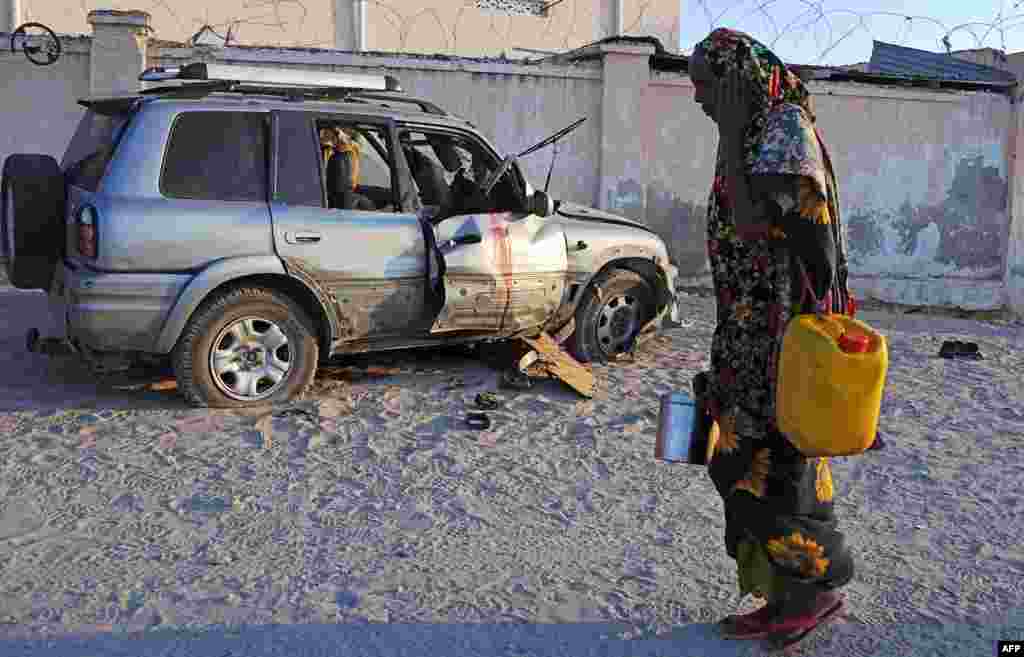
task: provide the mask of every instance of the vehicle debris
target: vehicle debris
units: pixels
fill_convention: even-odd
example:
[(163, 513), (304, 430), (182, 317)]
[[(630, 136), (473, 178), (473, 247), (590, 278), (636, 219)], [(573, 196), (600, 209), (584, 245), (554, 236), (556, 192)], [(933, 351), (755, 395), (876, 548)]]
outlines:
[(560, 380), (586, 398), (592, 398), (594, 394), (594, 378), (592, 370), (578, 362), (569, 354), (547, 333), (542, 333), (537, 338), (520, 338), (523, 342), (530, 346), (538, 355), (538, 361), (534, 364), (541, 366), (549, 376)]

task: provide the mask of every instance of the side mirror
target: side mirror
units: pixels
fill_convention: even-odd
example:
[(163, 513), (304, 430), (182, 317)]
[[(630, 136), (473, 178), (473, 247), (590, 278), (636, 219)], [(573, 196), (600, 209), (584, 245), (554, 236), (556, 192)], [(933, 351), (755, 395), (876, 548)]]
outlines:
[(530, 200), (529, 211), (533, 214), (542, 217), (546, 217), (552, 215), (555, 211), (554, 202), (548, 194), (542, 191), (535, 191)]

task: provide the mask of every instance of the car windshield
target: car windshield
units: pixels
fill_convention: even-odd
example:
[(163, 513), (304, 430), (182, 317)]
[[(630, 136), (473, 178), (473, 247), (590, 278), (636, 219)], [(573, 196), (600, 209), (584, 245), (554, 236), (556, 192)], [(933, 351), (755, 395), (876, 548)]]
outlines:
[(68, 184), (90, 191), (97, 191), (99, 183), (113, 155), (116, 145), (128, 122), (130, 113), (102, 114), (91, 109), (86, 112), (70, 142), (61, 164)]

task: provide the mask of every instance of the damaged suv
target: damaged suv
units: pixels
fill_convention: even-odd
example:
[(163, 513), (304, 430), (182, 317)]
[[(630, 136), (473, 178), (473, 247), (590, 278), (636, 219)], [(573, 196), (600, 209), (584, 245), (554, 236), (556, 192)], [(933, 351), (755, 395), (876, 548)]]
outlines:
[[(392, 77), (301, 72), (194, 63), (179, 69), (148, 69), (139, 80), (176, 82), (136, 94), (79, 101), (87, 109), (61, 163), (44, 155), (11, 155), (4, 163), (0, 195), (0, 242), (11, 282), (18, 288), (47, 290), (66, 334), (48, 339), (69, 345), (100, 373), (125, 370), (140, 362), (169, 361), (184, 397), (195, 406), (246, 406), (297, 398), (311, 385), (318, 363), (336, 355), (552, 334), (580, 361), (605, 361), (629, 350), (677, 314), (674, 296), (675, 272), (662, 239), (638, 222), (550, 198), (529, 186), (515, 157), (502, 158), (470, 123), (402, 92)], [(38, 344), (38, 332), (29, 336), (29, 349)]]

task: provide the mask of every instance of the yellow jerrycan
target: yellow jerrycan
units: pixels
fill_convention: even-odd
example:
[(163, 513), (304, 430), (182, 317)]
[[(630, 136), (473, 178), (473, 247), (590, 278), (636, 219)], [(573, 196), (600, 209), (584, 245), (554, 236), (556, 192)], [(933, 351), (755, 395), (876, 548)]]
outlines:
[(888, 365), (888, 353), (886, 338), (862, 322), (841, 314), (801, 314), (792, 319), (785, 330), (779, 356), (776, 396), (776, 416), (778, 428), (803, 455), (809, 457), (828, 457), (853, 455), (865, 452), (875, 441)]

